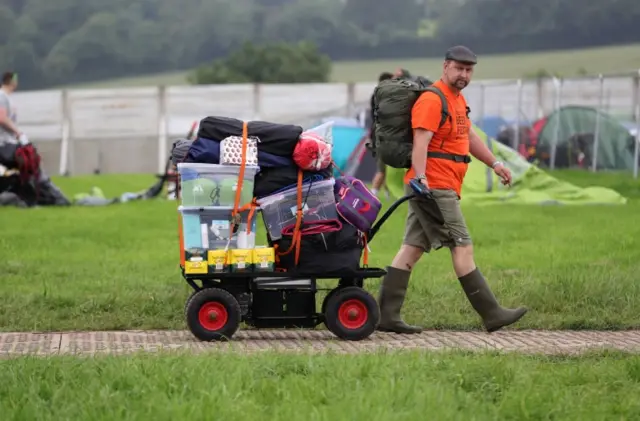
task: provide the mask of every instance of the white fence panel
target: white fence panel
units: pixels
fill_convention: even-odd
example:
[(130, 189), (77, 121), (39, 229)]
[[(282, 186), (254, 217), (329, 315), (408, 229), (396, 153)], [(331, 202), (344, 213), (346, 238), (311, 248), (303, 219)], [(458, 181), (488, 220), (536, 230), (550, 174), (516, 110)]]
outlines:
[(311, 115), (318, 115), (335, 110), (343, 113), (348, 104), (348, 94), (347, 85), (341, 83), (325, 84), (319, 83), (317, 84), (290, 84), (262, 85), (260, 101), (261, 113), (261, 119), (271, 121), (292, 123), (299, 119), (303, 119)]
[(232, 84), (228, 85), (208, 86), (186, 86), (168, 87), (166, 91), (166, 110), (169, 136), (182, 136), (187, 132), (193, 121), (198, 121), (207, 116), (216, 115), (230, 117), (244, 120), (255, 119), (259, 111), (257, 107), (257, 86), (245, 84)]
[(69, 110), (71, 118), (71, 137), (88, 139), (107, 138), (130, 138), (134, 139), (139, 136), (148, 136), (158, 133), (159, 110), (158, 89), (153, 88), (123, 89), (83, 90), (69, 91)]
[(17, 115), (19, 126), (29, 137), (43, 141), (59, 140), (62, 129), (63, 115), (63, 98), (62, 91), (58, 90), (43, 90), (41, 91), (18, 92), (12, 95), (12, 100), (17, 111)]

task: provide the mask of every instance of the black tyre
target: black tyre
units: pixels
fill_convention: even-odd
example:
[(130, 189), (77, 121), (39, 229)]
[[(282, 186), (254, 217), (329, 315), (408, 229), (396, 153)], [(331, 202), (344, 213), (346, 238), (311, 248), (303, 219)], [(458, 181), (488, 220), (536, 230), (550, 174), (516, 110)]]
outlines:
[(324, 314), (325, 318), (325, 324), (329, 330), (338, 337), (345, 340), (357, 341), (367, 338), (375, 331), (380, 319), (380, 314), (378, 305), (373, 296), (363, 289), (358, 287), (345, 287), (337, 291), (329, 297)]
[(185, 318), (187, 316), (187, 312), (190, 302), (194, 296), (199, 292), (197, 291), (193, 291), (189, 296), (185, 302), (184, 311)]
[(186, 307), (186, 322), (189, 329), (195, 337), (203, 341), (221, 341), (230, 339), (238, 329), (241, 321), (241, 316), (240, 305), (234, 296), (225, 290), (217, 288), (208, 288), (195, 293), (188, 301)]
[(344, 289), (339, 286), (329, 291), (323, 300), (322, 305), (321, 311), (323, 315), (325, 314), (327, 305), (329, 301), (336, 293), (342, 289)]

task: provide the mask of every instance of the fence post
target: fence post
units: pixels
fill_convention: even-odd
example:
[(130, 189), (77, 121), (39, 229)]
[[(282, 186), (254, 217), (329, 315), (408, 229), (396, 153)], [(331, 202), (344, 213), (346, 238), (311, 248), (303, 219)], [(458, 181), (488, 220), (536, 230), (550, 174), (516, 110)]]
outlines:
[(166, 95), (166, 86), (160, 85), (158, 88), (158, 158), (158, 174), (164, 174), (167, 158), (167, 151), (168, 129)]
[[(486, 86), (482, 81), (480, 84), (480, 97), (479, 104), (480, 102), (479, 119), (479, 125), (480, 129), (484, 130), (484, 126), (483, 122), (485, 115), (486, 91)], [(491, 168), (487, 167), (486, 170), (486, 183), (487, 181), (486, 190), (487, 192), (491, 192), (493, 189), (493, 172)], [(492, 140), (490, 136), (486, 136), (487, 147), (492, 151)]]
[(536, 109), (537, 114), (536, 118), (539, 119), (544, 117), (546, 113), (545, 112), (545, 97), (544, 93), (545, 83), (545, 79), (541, 76), (536, 79), (536, 89), (537, 111)]
[(70, 130), (70, 119), (68, 105), (68, 90), (65, 89), (61, 91), (61, 106), (62, 116), (61, 123), (61, 136), (60, 151), (59, 172), (60, 175), (69, 175), (69, 152)]
[(599, 89), (598, 106), (596, 116), (595, 126), (594, 133), (594, 141), (592, 163), (592, 172), (596, 172), (597, 167), (597, 163), (599, 144), (599, 137), (600, 127), (601, 113), (603, 112), (604, 90), (604, 77), (601, 73), (599, 76)]
[(260, 120), (261, 111), (261, 107), (262, 101), (261, 102), (262, 94), (262, 85), (258, 83), (253, 83), (253, 120)]
[(522, 101), (523, 93), (523, 83), (522, 79), (517, 79), (517, 97), (516, 112), (515, 129), (515, 133), (513, 143), (514, 143), (513, 148), (517, 153), (520, 145), (520, 113)]
[[(560, 113), (553, 113), (557, 115), (556, 120), (556, 125), (552, 142), (550, 154), (550, 169), (553, 170), (555, 169), (555, 165), (556, 151), (558, 139), (560, 131)], [(555, 77), (553, 79), (554, 86), (556, 90), (555, 94), (555, 111), (559, 111), (561, 107), (562, 97), (563, 79)]]
[(485, 93), (486, 87), (484, 83), (480, 81), (480, 98), (479, 102), (480, 108), (478, 115), (478, 119), (479, 123), (478, 126), (484, 131), (483, 122), (485, 115)]
[(347, 92), (347, 96), (346, 113), (345, 117), (350, 117), (355, 114), (356, 90), (355, 88), (356, 86), (354, 82), (348, 82), (346, 86)]
[(66, 111), (68, 121), (69, 143), (68, 150), (69, 148), (68, 154), (69, 158), (68, 163), (67, 173), (72, 175), (76, 173), (77, 166), (76, 163), (76, 140), (74, 132), (74, 109), (73, 105), (74, 101), (73, 95), (73, 91), (67, 90), (67, 95), (65, 99), (65, 103), (64, 107)]
[(635, 92), (635, 116), (636, 128), (634, 153), (633, 174), (633, 178), (636, 179), (638, 178), (638, 163), (640, 152), (640, 69), (638, 69), (638, 72), (634, 80), (635, 86), (636, 87)]

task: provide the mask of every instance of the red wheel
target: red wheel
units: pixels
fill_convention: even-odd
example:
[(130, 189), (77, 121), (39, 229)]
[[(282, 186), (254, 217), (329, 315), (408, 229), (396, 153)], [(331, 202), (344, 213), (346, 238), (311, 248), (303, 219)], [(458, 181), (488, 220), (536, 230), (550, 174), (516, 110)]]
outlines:
[(230, 339), (239, 327), (241, 319), (241, 313), (240, 306), (235, 297), (225, 290), (217, 288), (206, 288), (194, 294), (189, 300), (186, 306), (186, 322), (191, 332), (199, 339), (204, 341), (225, 340)]
[(349, 329), (359, 329), (366, 323), (368, 316), (368, 311), (366, 305), (361, 301), (356, 299), (352, 299), (342, 303), (338, 310), (338, 321), (345, 327)]
[(219, 330), (224, 327), (228, 320), (228, 314), (223, 304), (216, 302), (210, 302), (205, 304), (200, 308), (199, 315), (199, 322), (205, 329), (215, 331)]
[(345, 287), (332, 294), (327, 303), (324, 315), (325, 319), (325, 324), (329, 330), (337, 336), (342, 339), (355, 341), (365, 339), (375, 331), (380, 319), (379, 307), (373, 296), (363, 289), (358, 287)]

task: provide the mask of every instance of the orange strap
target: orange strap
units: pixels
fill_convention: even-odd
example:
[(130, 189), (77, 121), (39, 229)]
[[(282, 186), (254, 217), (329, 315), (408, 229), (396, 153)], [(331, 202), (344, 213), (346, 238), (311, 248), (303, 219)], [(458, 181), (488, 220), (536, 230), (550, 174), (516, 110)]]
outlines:
[(247, 234), (251, 234), (251, 226), (253, 218), (258, 207), (258, 205), (255, 196), (250, 203), (245, 205), (242, 209), (249, 207), (249, 211), (247, 223)]
[[(275, 260), (276, 266), (280, 263), (279, 252), (279, 248), (278, 244), (274, 244), (273, 249), (274, 247)], [(282, 271), (287, 271), (283, 269), (282, 269)]]
[(245, 171), (246, 165), (247, 140), (248, 134), (248, 125), (246, 121), (243, 121), (242, 134), (242, 149), (240, 169), (236, 189), (234, 203), (231, 216), (230, 231), (231, 236), (235, 227), (237, 216), (242, 212), (249, 209), (250, 203), (240, 207), (240, 203)]
[(302, 207), (302, 189), (303, 173), (301, 169), (298, 169), (297, 192), (297, 201), (296, 222), (292, 236), (292, 242), (288, 250), (283, 252), (279, 252), (276, 246), (276, 257), (286, 255), (290, 253), (295, 249), (295, 265), (297, 266), (299, 259), (301, 234), (300, 229), (302, 221), (303, 212)]
[(240, 205), (241, 195), (243, 184), (245, 170), (246, 164), (247, 140), (248, 134), (248, 124), (244, 120), (242, 130), (242, 149), (240, 170), (238, 178), (238, 183), (236, 191), (232, 216), (234, 216), (240, 212), (239, 205)]
[[(258, 208), (258, 205), (255, 197), (254, 199), (253, 197), (252, 201), (246, 204), (239, 208), (238, 209), (238, 214), (248, 210), (249, 211), (247, 221), (247, 234), (251, 234), (251, 224), (257, 208)], [(234, 221), (232, 221), (233, 225)]]
[[(234, 202), (231, 218), (229, 236), (232, 236), (236, 225), (236, 221), (240, 218), (240, 213), (247, 210), (250, 210), (248, 220), (248, 224), (247, 233), (250, 233), (251, 222), (257, 206), (255, 198), (250, 202), (240, 207), (241, 196), (243, 184), (246, 165), (246, 159), (248, 135), (248, 123), (243, 120), (242, 135), (242, 148), (240, 169), (238, 177)], [(228, 254), (225, 254), (225, 264), (228, 264)]]

